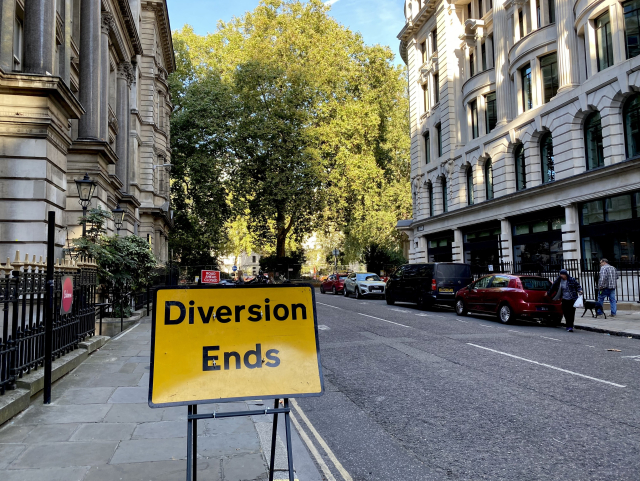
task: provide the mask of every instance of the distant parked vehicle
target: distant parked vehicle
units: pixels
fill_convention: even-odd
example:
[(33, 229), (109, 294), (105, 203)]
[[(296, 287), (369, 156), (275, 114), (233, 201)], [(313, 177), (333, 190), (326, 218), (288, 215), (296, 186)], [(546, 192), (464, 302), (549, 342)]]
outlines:
[(344, 275), (333, 274), (328, 277), (320, 286), (320, 291), (323, 295), (328, 292), (332, 292), (334, 294), (342, 294), (344, 289), (344, 282), (348, 276)]
[(546, 292), (550, 289), (551, 283), (547, 278), (534, 276), (497, 274), (482, 277), (457, 293), (455, 308), (457, 314), (462, 316), (470, 312), (488, 313), (496, 315), (499, 321), (505, 324), (512, 323), (516, 318), (539, 319), (555, 324), (559, 324), (563, 316), (560, 300), (554, 301), (546, 296)]
[(426, 308), (436, 304), (454, 305), (456, 293), (473, 281), (470, 266), (466, 264), (456, 263), (423, 263), (419, 264), (407, 264), (400, 267), (390, 277), (386, 285), (386, 302), (391, 305), (398, 301), (415, 303), (422, 308)]
[(363, 297), (380, 296), (384, 296), (385, 292), (385, 284), (376, 273), (351, 273), (344, 282), (344, 296), (347, 297), (352, 293), (356, 299)]

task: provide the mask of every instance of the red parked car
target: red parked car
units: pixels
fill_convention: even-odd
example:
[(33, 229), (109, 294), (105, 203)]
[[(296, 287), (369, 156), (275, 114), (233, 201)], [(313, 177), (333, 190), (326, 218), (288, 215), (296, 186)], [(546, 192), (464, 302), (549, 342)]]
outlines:
[(559, 324), (562, 319), (561, 301), (554, 301), (545, 295), (552, 284), (547, 278), (534, 276), (497, 274), (483, 277), (457, 292), (456, 296), (455, 309), (457, 314), (463, 316), (469, 312), (488, 313), (495, 314), (500, 322), (506, 324), (512, 322), (517, 318), (536, 319), (542, 319), (553, 324)]
[(320, 291), (323, 295), (328, 292), (332, 292), (334, 294), (341, 294), (344, 289), (344, 280), (348, 277), (345, 275), (338, 275), (334, 274), (329, 276), (320, 286)]

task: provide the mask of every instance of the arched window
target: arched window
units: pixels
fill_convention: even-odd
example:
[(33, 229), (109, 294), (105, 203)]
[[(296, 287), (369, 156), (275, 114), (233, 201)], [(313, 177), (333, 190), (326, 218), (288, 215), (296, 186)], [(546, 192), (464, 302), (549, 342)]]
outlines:
[(593, 169), (604, 165), (604, 157), (602, 131), (600, 112), (593, 112), (587, 119), (585, 123), (585, 145), (587, 170)]
[(551, 133), (547, 132), (542, 137), (540, 143), (541, 173), (542, 171), (542, 182), (546, 183), (555, 181), (555, 168), (553, 148), (553, 141)]
[(443, 212), (444, 213), (448, 212), (447, 191), (447, 182), (445, 177), (443, 177), (441, 181), (442, 191)]
[(431, 183), (429, 182), (427, 186), (429, 198), (429, 213), (430, 217), (434, 216), (434, 202), (433, 187)]
[(522, 190), (526, 188), (526, 164), (525, 160), (524, 148), (522, 144), (519, 144), (515, 150), (516, 184), (516, 190)]
[(629, 98), (625, 105), (623, 113), (624, 116), (625, 132), (626, 152), (627, 158), (632, 158), (640, 155), (640, 95), (636, 94)]
[(474, 190), (473, 173), (472, 168), (473, 167), (469, 166), (466, 171), (466, 175), (467, 197), (467, 201), (468, 205), (474, 205)]
[(490, 200), (494, 198), (493, 180), (493, 173), (492, 160), (488, 159), (485, 164), (484, 171), (485, 177), (486, 199)]

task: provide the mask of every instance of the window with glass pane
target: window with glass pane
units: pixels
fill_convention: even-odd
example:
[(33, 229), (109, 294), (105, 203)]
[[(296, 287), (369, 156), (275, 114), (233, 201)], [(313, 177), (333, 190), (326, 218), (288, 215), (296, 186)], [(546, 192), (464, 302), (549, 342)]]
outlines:
[(428, 86), (429, 85), (425, 84), (422, 86), (423, 92), (423, 106), (424, 112), (427, 112), (428, 110), (428, 99), (429, 95), (428, 90)]
[(437, 52), (438, 48), (437, 35), (437, 29), (434, 29), (432, 32), (432, 50), (434, 53)]
[(555, 218), (551, 220), (551, 229), (554, 230), (561, 230), (562, 226), (566, 223), (564, 216), (559, 218)]
[(598, 200), (583, 204), (582, 211), (582, 225), (589, 225), (602, 222), (604, 221), (604, 217), (603, 200)]
[(519, 17), (518, 19), (520, 31), (520, 36), (521, 38), (525, 36), (524, 29), (524, 18), (523, 11), (521, 8), (518, 13)]
[(474, 203), (474, 191), (473, 174), (472, 169), (470, 166), (467, 170), (466, 174), (467, 186), (467, 199), (468, 205), (473, 205)]
[(427, 60), (427, 42), (425, 39), (420, 45), (422, 56), (422, 63), (424, 64)]
[(536, 10), (537, 24), (537, 28), (541, 28), (541, 13), (540, 0), (536, 0)]
[(430, 163), (430, 135), (428, 131), (424, 133), (425, 153), (425, 163), (428, 164)]
[(599, 112), (595, 112), (589, 116), (585, 124), (585, 136), (586, 152), (587, 170), (596, 168), (604, 165), (604, 156), (602, 132), (601, 119)]
[(623, 195), (606, 199), (606, 222), (629, 219), (633, 218), (632, 205), (632, 199), (631, 195)]
[(515, 151), (516, 183), (516, 190), (522, 190), (526, 188), (526, 167), (524, 149), (521, 143), (517, 147)]
[(438, 156), (441, 157), (442, 155), (442, 142), (441, 125), (439, 124), (437, 125), (436, 126), (437, 140)]
[(556, 95), (559, 83), (557, 61), (557, 54), (555, 53), (540, 58), (540, 61), (543, 84), (544, 102), (547, 103)]
[(627, 58), (632, 58), (640, 54), (640, 0), (632, 0), (622, 4), (625, 18), (625, 32), (626, 38)]
[(490, 200), (494, 198), (493, 179), (493, 171), (491, 158), (485, 162), (485, 176), (486, 196), (486, 200)]
[(439, 74), (435, 73), (433, 77), (434, 87), (434, 100), (436, 104), (439, 103), (440, 98), (439, 95), (440, 92), (439, 87)]
[(487, 69), (486, 49), (486, 43), (482, 41), (481, 46), (481, 55), (482, 71), (486, 71)]
[(632, 158), (640, 155), (640, 95), (635, 94), (629, 99), (625, 105), (624, 113), (625, 135), (627, 157)]
[(640, 217), (640, 193), (636, 193), (635, 195), (634, 193), (634, 198), (636, 213), (636, 217)]
[(471, 112), (471, 124), (472, 138), (474, 139), (478, 137), (478, 120), (477, 105), (477, 101), (473, 101), (469, 102), (469, 104)]
[(483, 4), (482, 0), (478, 0), (478, 6), (479, 18), (482, 18), (483, 14)]
[(608, 12), (595, 19), (596, 39), (597, 60), (598, 72), (614, 64), (610, 16)]
[(486, 112), (485, 110), (486, 118), (486, 134), (490, 133), (495, 127), (497, 123), (497, 116), (496, 97), (496, 93), (492, 93), (485, 96)]
[(522, 89), (523, 110), (526, 111), (532, 108), (532, 96), (531, 73), (531, 68), (532, 67), (528, 66), (521, 69)]
[(433, 187), (431, 183), (428, 184), (429, 205), (429, 214), (430, 216), (434, 216), (434, 200)]
[(475, 74), (475, 66), (474, 53), (472, 52), (471, 51), (469, 55), (470, 61), (470, 77), (473, 77)]
[(471, 19), (472, 17), (472, 6), (470, 1), (467, 5), (467, 19)]
[(529, 224), (522, 224), (520, 225), (516, 225), (514, 228), (514, 234), (516, 235), (520, 235), (529, 234), (530, 230)]
[(555, 169), (553, 149), (553, 142), (552, 135), (548, 133), (542, 137), (540, 145), (541, 145), (541, 170), (543, 183), (546, 183), (555, 181)]
[(549, 23), (555, 23), (555, 0), (548, 0)]
[(442, 188), (442, 193), (443, 211), (444, 213), (448, 212), (448, 205), (447, 184), (446, 179), (443, 178), (441, 182)]
[(533, 223), (531, 227), (532, 231), (532, 233), (547, 232), (549, 229), (549, 222), (546, 220), (542, 221), (538, 221)]

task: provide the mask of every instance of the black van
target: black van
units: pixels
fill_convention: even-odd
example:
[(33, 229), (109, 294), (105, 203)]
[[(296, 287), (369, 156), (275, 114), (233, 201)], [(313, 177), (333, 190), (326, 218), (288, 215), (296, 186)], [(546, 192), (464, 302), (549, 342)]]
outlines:
[(413, 302), (424, 308), (434, 304), (441, 304), (454, 305), (456, 292), (473, 282), (470, 266), (466, 264), (456, 263), (439, 263), (408, 264), (401, 266), (389, 279), (386, 286), (386, 298), (387, 304), (393, 305), (396, 301)]

